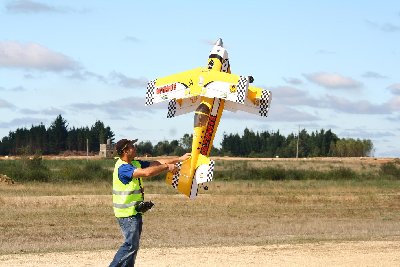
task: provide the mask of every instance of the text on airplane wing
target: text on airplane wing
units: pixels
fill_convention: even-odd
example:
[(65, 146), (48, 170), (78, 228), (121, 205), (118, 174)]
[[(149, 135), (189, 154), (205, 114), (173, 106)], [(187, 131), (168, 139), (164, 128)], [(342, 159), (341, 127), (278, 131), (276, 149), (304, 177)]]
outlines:
[(203, 96), (211, 98), (220, 98), (234, 102), (243, 103), (246, 96), (249, 83), (249, 78), (246, 76), (241, 76), (220, 72), (213, 71), (203, 68), (199, 68), (158, 79), (148, 82), (146, 98), (146, 105), (150, 105), (154, 103), (158, 103), (166, 100), (188, 98), (196, 96)]

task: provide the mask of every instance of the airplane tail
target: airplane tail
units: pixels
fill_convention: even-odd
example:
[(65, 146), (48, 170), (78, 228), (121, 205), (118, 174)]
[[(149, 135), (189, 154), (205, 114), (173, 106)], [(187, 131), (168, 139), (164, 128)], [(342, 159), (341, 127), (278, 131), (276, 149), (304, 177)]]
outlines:
[[(200, 154), (195, 167), (191, 164), (191, 158), (184, 161), (176, 164), (178, 167), (178, 171), (174, 174), (168, 171), (166, 178), (166, 183), (171, 185), (181, 193), (187, 196), (191, 199), (193, 199), (197, 196), (199, 187), (201, 184), (212, 181), (213, 177), (213, 173), (214, 167), (215, 162), (207, 157)], [(191, 174), (193, 171), (194, 170), (194, 174)]]

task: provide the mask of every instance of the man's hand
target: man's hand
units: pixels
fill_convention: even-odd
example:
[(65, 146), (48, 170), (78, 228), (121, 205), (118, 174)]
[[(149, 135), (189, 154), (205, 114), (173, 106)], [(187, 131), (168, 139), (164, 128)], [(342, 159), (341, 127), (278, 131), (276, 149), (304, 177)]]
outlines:
[(187, 159), (191, 157), (191, 153), (187, 153), (183, 155), (184, 156), (179, 157), (179, 161), (181, 162), (186, 160)]
[(144, 213), (149, 210), (154, 206), (154, 203), (151, 201), (143, 201), (135, 205), (135, 208), (137, 212)]
[(174, 164), (167, 164), (166, 162), (166, 164), (168, 167), (168, 171), (173, 173), (174, 174), (176, 173), (178, 169), (176, 165)]
[(164, 165), (168, 166), (168, 171), (175, 173), (177, 170), (177, 168), (175, 164), (179, 162), (182, 162), (190, 158), (191, 157), (191, 153), (187, 153), (180, 157), (176, 157), (172, 159), (161, 160), (152, 162), (150, 165), (151, 166), (156, 166), (162, 164), (166, 164)]

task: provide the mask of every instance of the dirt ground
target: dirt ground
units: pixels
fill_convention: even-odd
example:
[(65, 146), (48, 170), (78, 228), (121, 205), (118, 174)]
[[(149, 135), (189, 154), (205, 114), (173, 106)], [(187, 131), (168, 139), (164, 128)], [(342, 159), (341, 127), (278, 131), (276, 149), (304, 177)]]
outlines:
[[(258, 246), (224, 247), (174, 248), (152, 248), (140, 250), (137, 259), (137, 266), (234, 266), (400, 266), (400, 241), (357, 241), (355, 242), (288, 244)], [(0, 255), (0, 266), (92, 266), (108, 266), (115, 252), (108, 250), (106, 251), (86, 251), (40, 254), (8, 255)]]

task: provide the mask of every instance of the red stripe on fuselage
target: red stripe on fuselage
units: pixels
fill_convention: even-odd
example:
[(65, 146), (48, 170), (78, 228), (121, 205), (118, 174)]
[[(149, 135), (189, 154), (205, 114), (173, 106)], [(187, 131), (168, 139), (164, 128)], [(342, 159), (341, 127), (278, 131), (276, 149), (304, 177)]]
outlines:
[(209, 116), (209, 118), (204, 136), (203, 135), (203, 140), (200, 152), (202, 155), (207, 156), (210, 146), (211, 141), (216, 129), (215, 129), (218, 112), (218, 111), (220, 104), (220, 99), (215, 98), (213, 103), (213, 107), (211, 109), (211, 113)]

